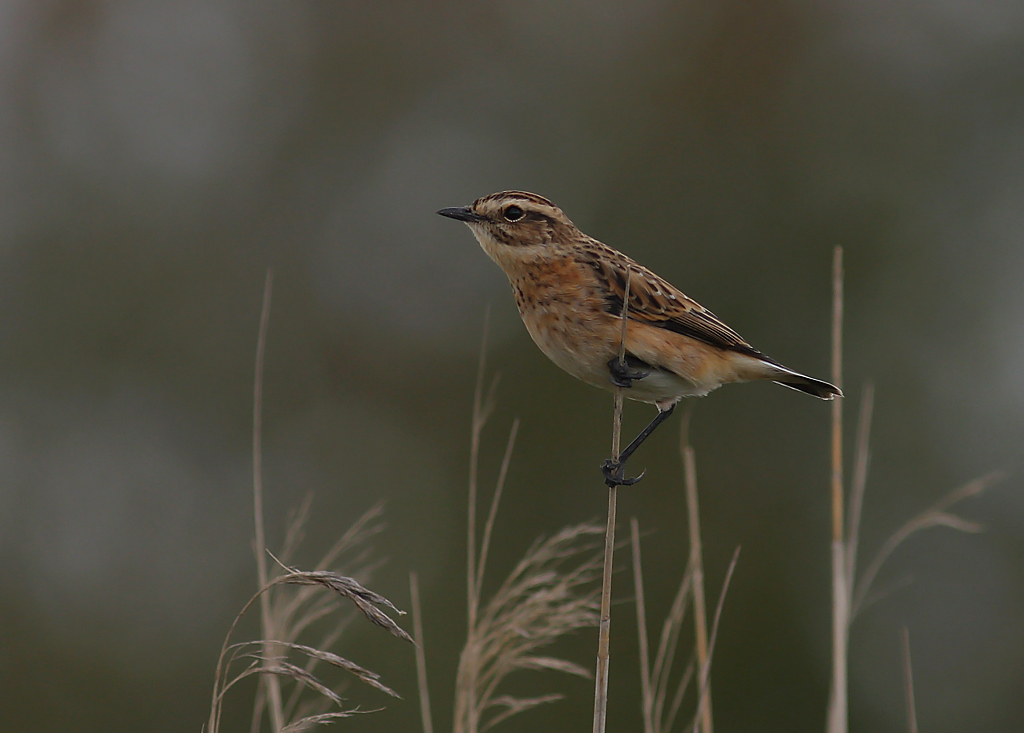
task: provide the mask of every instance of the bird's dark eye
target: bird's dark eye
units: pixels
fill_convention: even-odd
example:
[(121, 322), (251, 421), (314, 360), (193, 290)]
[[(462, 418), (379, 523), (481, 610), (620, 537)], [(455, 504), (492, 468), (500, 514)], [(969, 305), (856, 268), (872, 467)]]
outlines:
[(506, 220), (510, 222), (514, 222), (518, 221), (524, 217), (525, 213), (523, 209), (515, 205), (511, 205), (504, 210), (503, 215)]

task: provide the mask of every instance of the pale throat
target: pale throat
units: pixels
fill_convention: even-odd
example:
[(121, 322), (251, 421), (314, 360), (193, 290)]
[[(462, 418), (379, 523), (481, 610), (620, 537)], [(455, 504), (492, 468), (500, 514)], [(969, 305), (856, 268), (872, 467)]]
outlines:
[(475, 226), (471, 226), (474, 235), (483, 250), (510, 278), (524, 273), (535, 265), (548, 259), (547, 247), (543, 245), (529, 245), (511, 246), (498, 242), (483, 229)]

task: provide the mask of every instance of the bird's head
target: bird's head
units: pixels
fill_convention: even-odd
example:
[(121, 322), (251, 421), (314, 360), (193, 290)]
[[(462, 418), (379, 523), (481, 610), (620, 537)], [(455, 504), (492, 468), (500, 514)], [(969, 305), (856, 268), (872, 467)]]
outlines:
[(507, 271), (517, 263), (553, 255), (564, 246), (573, 242), (579, 235), (579, 231), (560, 209), (544, 197), (531, 193), (519, 191), (505, 191), (480, 198), (470, 206), (441, 209), (438, 214), (464, 222), (468, 225), (487, 254)]

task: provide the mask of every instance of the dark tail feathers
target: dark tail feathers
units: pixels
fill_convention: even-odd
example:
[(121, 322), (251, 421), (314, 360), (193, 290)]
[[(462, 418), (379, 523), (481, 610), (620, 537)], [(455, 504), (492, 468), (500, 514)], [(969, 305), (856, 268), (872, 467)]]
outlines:
[(842, 391), (837, 387), (827, 382), (791, 372), (783, 375), (778, 379), (774, 380), (777, 384), (812, 395), (824, 400), (832, 400), (835, 396), (843, 397)]

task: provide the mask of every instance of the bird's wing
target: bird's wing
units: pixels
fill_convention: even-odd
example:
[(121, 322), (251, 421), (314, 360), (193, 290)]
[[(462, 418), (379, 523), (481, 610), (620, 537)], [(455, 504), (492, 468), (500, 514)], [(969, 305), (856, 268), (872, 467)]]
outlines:
[(663, 279), (624, 255), (595, 241), (596, 247), (589, 248), (585, 261), (593, 270), (606, 295), (607, 310), (614, 315), (620, 315), (629, 272), (629, 319), (678, 333), (718, 347), (764, 358), (763, 354), (754, 349), (738, 334), (708, 310)]

